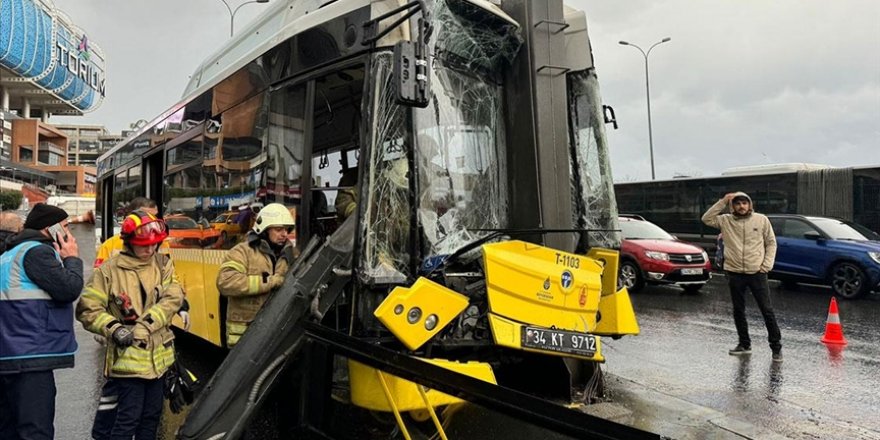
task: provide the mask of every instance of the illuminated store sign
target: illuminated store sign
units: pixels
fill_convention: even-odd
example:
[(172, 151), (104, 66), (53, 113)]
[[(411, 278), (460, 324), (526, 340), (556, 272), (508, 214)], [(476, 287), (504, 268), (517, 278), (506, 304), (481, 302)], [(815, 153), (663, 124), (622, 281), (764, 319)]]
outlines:
[(90, 62), (91, 55), (89, 49), (87, 36), (83, 35), (77, 48), (73, 50), (65, 46), (63, 42), (59, 40), (56, 45), (57, 49), (57, 61), (62, 66), (66, 67), (68, 71), (72, 73), (84, 81), (91, 88), (101, 94), (102, 97), (105, 96), (105, 78), (103, 70), (99, 70), (96, 65)]
[(59, 101), (81, 111), (95, 110), (105, 95), (105, 60), (100, 47), (90, 41), (83, 31), (47, 1), (39, 0), (0, 0), (0, 65), (21, 79), (55, 95)]

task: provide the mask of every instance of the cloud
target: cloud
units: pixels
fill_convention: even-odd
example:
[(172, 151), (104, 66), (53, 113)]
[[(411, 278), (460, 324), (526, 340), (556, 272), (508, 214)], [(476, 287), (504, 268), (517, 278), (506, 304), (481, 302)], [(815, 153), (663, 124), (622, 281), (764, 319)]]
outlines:
[[(622, 39), (646, 48), (668, 35), (673, 40), (654, 49), (649, 58), (655, 161), (658, 178), (671, 178), (675, 172), (714, 175), (729, 167), (775, 162), (818, 162), (842, 166), (880, 163), (880, 25), (880, 2), (873, 0), (824, 1), (816, 0), (712, 0), (631, 0), (624, 3), (601, 0), (573, 0), (568, 3), (586, 12), (596, 64), (605, 103), (615, 108), (621, 129), (608, 131), (614, 175), (623, 178), (650, 179), (645, 91), (644, 59), (636, 49), (617, 44)], [(229, 13), (219, 0), (157, 0), (150, 2), (122, 2), (111, 0), (78, 1), (57, 3), (108, 54), (107, 98), (97, 111), (80, 118), (52, 118), (77, 123), (104, 124), (116, 131), (139, 119), (151, 119), (176, 103), (192, 71), (206, 56), (215, 51), (228, 39)], [(264, 5), (245, 5), (236, 16), (237, 30), (265, 9)]]
[(641, 179), (650, 179), (650, 161), (643, 159), (648, 150), (645, 92), (644, 59), (636, 49), (617, 44), (622, 39), (646, 48), (668, 35), (673, 40), (654, 49), (649, 58), (654, 149), (658, 178), (671, 178), (674, 173), (693, 168), (711, 176), (729, 167), (772, 162), (815, 162), (846, 166), (880, 163), (880, 59), (880, 2), (868, 1), (827, 2), (813, 1), (658, 1), (612, 2), (580, 0), (571, 4), (586, 10), (604, 101), (615, 107), (621, 130), (608, 130), (615, 176), (634, 175)]

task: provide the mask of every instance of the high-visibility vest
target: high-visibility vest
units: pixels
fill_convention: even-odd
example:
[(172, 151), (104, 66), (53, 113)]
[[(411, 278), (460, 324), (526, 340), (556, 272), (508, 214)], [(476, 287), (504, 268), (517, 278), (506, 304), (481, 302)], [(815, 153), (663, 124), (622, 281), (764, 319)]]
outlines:
[[(54, 301), (48, 293), (36, 285), (28, 276), (24, 268), (24, 259), (27, 252), (38, 246), (45, 245), (37, 241), (26, 241), (0, 255), (0, 363), (22, 362), (35, 359), (46, 359), (41, 364), (53, 368), (51, 358), (68, 358), (78, 349), (73, 328), (73, 303), (61, 303)], [(55, 257), (61, 262), (60, 255), (55, 250)], [(70, 363), (68, 359), (63, 363)]]

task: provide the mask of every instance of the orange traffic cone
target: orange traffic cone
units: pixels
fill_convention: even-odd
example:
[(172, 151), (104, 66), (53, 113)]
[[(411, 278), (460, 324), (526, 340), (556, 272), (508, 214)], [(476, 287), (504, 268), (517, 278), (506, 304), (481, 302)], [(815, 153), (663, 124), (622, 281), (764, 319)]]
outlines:
[(836, 299), (832, 297), (827, 318), (825, 334), (820, 341), (827, 344), (846, 345), (847, 342), (843, 334), (842, 326), (840, 321)]

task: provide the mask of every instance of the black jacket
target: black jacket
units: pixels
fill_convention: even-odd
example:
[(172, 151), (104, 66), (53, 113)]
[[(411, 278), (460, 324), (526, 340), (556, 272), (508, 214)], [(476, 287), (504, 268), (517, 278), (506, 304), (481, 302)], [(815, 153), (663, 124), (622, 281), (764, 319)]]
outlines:
[(7, 248), (6, 241), (10, 239), (16, 235), (17, 234), (11, 231), (1, 230), (0, 231), (0, 254), (2, 254)]
[[(42, 244), (32, 248), (25, 253), (22, 264), (27, 277), (38, 287), (47, 293), (57, 305), (48, 307), (50, 319), (46, 318), (46, 328), (42, 330), (50, 333), (37, 333), (30, 335), (34, 341), (51, 333), (54, 342), (64, 345), (70, 354), (47, 356), (24, 356), (0, 361), (0, 375), (34, 371), (45, 371), (60, 368), (71, 368), (75, 365), (72, 352), (77, 349), (73, 333), (73, 303), (79, 296), (83, 288), (83, 262), (77, 257), (66, 257), (62, 262), (58, 261), (51, 239), (42, 235), (39, 231), (27, 229), (6, 242), (6, 252), (25, 242), (34, 241)], [(9, 343), (7, 349), (15, 347), (7, 340), (10, 335), (0, 335), (0, 342)], [(20, 317), (20, 324), (27, 323), (27, 316)], [(11, 319), (7, 317), (0, 316), (0, 319)], [(29, 338), (23, 338), (19, 335), (17, 340)]]
[(79, 296), (84, 286), (83, 275), (83, 261), (77, 257), (67, 257), (61, 263), (56, 259), (52, 240), (35, 230), (26, 229), (6, 243), (6, 250), (10, 249), (26, 241), (37, 241), (46, 245), (35, 247), (25, 255), (23, 266), (27, 275), (36, 285), (45, 291), (56, 301), (64, 303), (74, 302)]

